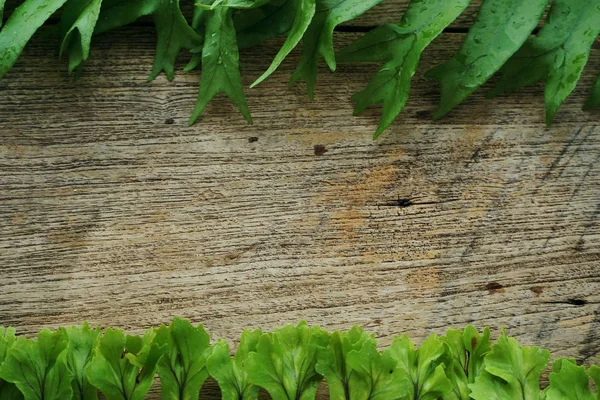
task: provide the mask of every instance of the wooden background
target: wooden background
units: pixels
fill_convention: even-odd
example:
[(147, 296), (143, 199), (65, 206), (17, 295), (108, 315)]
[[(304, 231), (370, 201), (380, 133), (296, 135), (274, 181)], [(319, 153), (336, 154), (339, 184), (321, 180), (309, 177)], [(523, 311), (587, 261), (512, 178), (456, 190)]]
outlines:
[[(122, 327), (137, 333), (179, 315), (204, 324), (213, 337), (236, 341), (244, 327), (269, 329), (303, 319), (331, 330), (359, 325), (375, 333), (383, 346), (403, 331), (419, 341), (431, 333), (466, 325), (505, 327), (524, 344), (545, 346), (555, 353), (589, 364), (600, 351), (600, 113), (579, 111), (600, 66), (600, 51), (596, 45), (581, 85), (561, 110), (553, 127), (545, 129), (542, 87), (528, 88), (508, 97), (488, 101), (482, 89), (440, 123), (430, 120), (438, 99), (438, 87), (422, 76), (425, 70), (449, 58), (458, 48), (478, 2), (427, 50), (415, 79), (409, 105), (390, 131), (377, 142), (371, 139), (380, 115), (377, 108), (353, 118), (350, 95), (365, 87), (376, 65), (341, 65), (334, 75), (322, 68), (315, 102), (308, 102), (303, 86), (288, 89), (287, 82), (297, 60), (297, 53), (266, 83), (246, 93), (256, 123), (250, 127), (223, 96), (211, 104), (202, 121), (190, 128), (186, 125), (197, 95), (199, 73), (179, 73), (172, 84), (162, 76), (152, 83), (146, 82), (154, 58), (154, 29), (140, 25), (98, 37), (80, 80), (74, 83), (57, 66), (57, 41), (38, 36), (0, 86), (0, 324), (16, 326), (21, 334), (32, 335), (41, 328), (91, 321), (93, 325)], [(341, 47), (376, 23), (397, 21), (407, 0), (389, 0), (335, 35)], [(267, 68), (279, 41), (242, 53), (245, 84), (249, 84)]]

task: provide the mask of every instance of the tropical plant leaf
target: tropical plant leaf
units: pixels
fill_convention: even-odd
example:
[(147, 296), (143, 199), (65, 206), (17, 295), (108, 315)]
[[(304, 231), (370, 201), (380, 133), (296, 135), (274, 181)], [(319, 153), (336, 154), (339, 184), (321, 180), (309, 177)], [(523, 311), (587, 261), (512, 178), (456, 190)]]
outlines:
[(267, 40), (279, 35), (283, 35), (290, 31), (294, 22), (298, 7), (298, 0), (273, 0), (260, 7), (247, 9), (234, 15), (234, 25), (237, 33), (238, 43), (240, 48), (246, 48), (253, 47)]
[[(332, 72), (338, 66), (332, 44), (335, 26), (354, 19), (378, 4), (383, 0), (195, 0), (193, 19), (189, 23), (181, 11), (179, 0), (24, 0), (2, 27), (5, 0), (0, 0), (0, 79), (10, 70), (34, 33), (56, 12), (61, 12), (57, 31), (62, 35), (60, 54), (69, 56), (68, 71), (79, 74), (84, 61), (89, 58), (92, 36), (130, 24), (143, 17), (153, 17), (157, 33), (156, 53), (149, 80), (164, 72), (168, 80), (174, 80), (176, 58), (184, 50), (190, 51), (191, 59), (183, 71), (203, 67), (197, 104), (190, 119), (191, 125), (201, 116), (210, 101), (221, 92), (229, 97), (248, 121), (252, 123), (240, 73), (239, 48), (252, 47), (276, 36), (284, 36), (283, 44), (264, 73), (255, 80), (251, 88), (261, 83), (280, 67), (285, 58), (302, 42), (300, 60), (290, 79), (290, 84), (305, 80), (309, 97), (313, 99), (319, 62), (322, 57)], [(501, 69), (503, 77), (493, 94), (497, 95), (540, 81), (544, 81), (548, 125), (553, 120), (560, 106), (575, 87), (589, 58), (590, 50), (600, 31), (600, 13), (595, 0), (553, 0), (550, 12), (540, 31), (530, 37), (551, 0), (483, 0), (477, 19), (457, 54), (450, 60), (426, 73), (440, 83), (442, 93), (440, 106), (434, 115), (435, 119), (443, 117)], [(412, 80), (424, 49), (461, 14), (471, 0), (412, 0), (400, 23), (380, 26), (362, 37), (338, 54), (339, 61), (348, 62), (377, 62), (383, 64), (365, 89), (353, 96), (356, 115), (375, 104), (382, 104), (382, 116), (374, 135), (378, 137), (389, 127), (407, 104)], [(600, 107), (600, 77), (583, 108)]]

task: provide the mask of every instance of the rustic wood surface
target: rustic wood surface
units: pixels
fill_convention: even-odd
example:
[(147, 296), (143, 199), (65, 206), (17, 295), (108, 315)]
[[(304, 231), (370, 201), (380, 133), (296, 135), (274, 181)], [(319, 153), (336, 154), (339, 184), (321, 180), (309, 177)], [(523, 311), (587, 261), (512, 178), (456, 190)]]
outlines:
[[(350, 95), (366, 86), (374, 65), (342, 65), (334, 75), (322, 69), (315, 102), (308, 102), (302, 86), (288, 89), (287, 80), (297, 59), (297, 53), (270, 80), (247, 93), (255, 124), (249, 127), (223, 96), (210, 105), (202, 121), (190, 128), (186, 125), (197, 94), (199, 73), (180, 73), (171, 84), (162, 76), (152, 83), (145, 82), (153, 61), (154, 32), (139, 26), (99, 37), (80, 80), (74, 83), (57, 70), (54, 39), (40, 38), (30, 45), (17, 65), (0, 84), (0, 324), (16, 326), (21, 334), (32, 335), (40, 329), (89, 321), (95, 325), (123, 327), (135, 333), (179, 315), (204, 324), (213, 337), (235, 342), (244, 327), (269, 329), (301, 320), (332, 330), (360, 325), (375, 333), (383, 346), (389, 344), (394, 334), (405, 332), (419, 341), (430, 333), (470, 324), (505, 328), (525, 344), (543, 345), (557, 356), (569, 356), (589, 365), (600, 351), (600, 113), (580, 110), (600, 63), (600, 50), (595, 48), (580, 87), (562, 108), (552, 129), (545, 127), (541, 87), (528, 88), (508, 97), (488, 101), (483, 89), (439, 123), (430, 120), (439, 95), (436, 85), (422, 76), (426, 69), (450, 57), (465, 35), (446, 32), (425, 53), (407, 110), (379, 141), (370, 140), (380, 111), (376, 108), (353, 118)], [(243, 53), (245, 83), (250, 84), (268, 65), (277, 43)], [(357, 37), (357, 33), (339, 33), (336, 40), (342, 45)], [(208, 385), (209, 398), (216, 398), (214, 384)]]

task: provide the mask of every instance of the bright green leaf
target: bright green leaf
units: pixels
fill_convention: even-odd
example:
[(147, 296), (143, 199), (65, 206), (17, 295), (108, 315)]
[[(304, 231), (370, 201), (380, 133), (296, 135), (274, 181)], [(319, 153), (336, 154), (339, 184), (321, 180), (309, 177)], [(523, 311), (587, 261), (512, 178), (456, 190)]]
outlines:
[(4, 27), (0, 31), (0, 79), (11, 69), (27, 43), (33, 35), (51, 15), (61, 7), (67, 0), (26, 0), (18, 7), (14, 11)]
[(383, 107), (381, 120), (374, 137), (378, 137), (394, 120), (404, 108), (410, 93), (411, 81), (420, 62), (421, 53), (442, 31), (460, 15), (469, 4), (471, 0), (412, 0), (399, 25), (383, 25), (366, 34), (355, 42), (341, 51), (338, 56), (340, 62), (386, 62), (374, 77), (367, 88), (354, 96), (353, 99), (356, 103), (355, 114), (359, 114), (371, 105), (381, 103)]
[(166, 349), (166, 353), (161, 359), (158, 365), (158, 372), (161, 382), (161, 400), (198, 400), (200, 390), (204, 382), (208, 377), (208, 372), (206, 368), (206, 361), (209, 354), (209, 346), (210, 338), (201, 324), (196, 327), (186, 320), (175, 318), (168, 327), (164, 325), (157, 329), (155, 341), (158, 345)]
[(87, 367), (92, 359), (94, 349), (101, 332), (98, 328), (94, 329), (90, 328), (88, 324), (86, 323), (79, 327), (62, 328), (61, 331), (63, 335), (68, 341), (66, 356), (67, 367), (70, 373), (74, 378), (72, 383), (73, 393), (73, 400), (94, 400), (98, 399), (97, 390), (89, 381), (85, 372)]
[(348, 389), (345, 396), (339, 396), (335, 399), (344, 400), (393, 400), (404, 399), (408, 391), (409, 381), (403, 370), (398, 366), (397, 361), (393, 356), (389, 350), (380, 353), (377, 351), (375, 342), (367, 340), (363, 342), (362, 347), (358, 350), (353, 350), (347, 353), (347, 367), (351, 371), (348, 381)]
[(590, 390), (589, 377), (585, 367), (576, 365), (576, 363), (570, 360), (560, 359), (553, 364), (553, 372), (550, 373), (549, 378), (550, 383), (546, 393), (545, 400), (597, 400), (596, 395)]
[(318, 327), (309, 328), (304, 321), (297, 326), (289, 325), (276, 330), (272, 333), (262, 335), (257, 345), (256, 351), (249, 354), (246, 367), (249, 382), (267, 390), (273, 399), (286, 399), (307, 400), (314, 399), (317, 387), (322, 380), (322, 376), (314, 369), (317, 361), (317, 348), (326, 346), (328, 341), (328, 334)]
[(71, 387), (73, 376), (69, 373), (65, 359), (67, 345), (67, 341), (61, 332), (54, 332), (44, 328), (38, 335), (37, 339), (27, 339), (23, 337), (19, 337), (8, 350), (7, 356), (0, 368), (0, 379), (14, 383), (23, 394), (26, 400), (61, 400), (70, 399), (73, 393)]
[(353, 327), (349, 332), (335, 332), (330, 336), (328, 346), (318, 351), (318, 362), (316, 366), (317, 372), (324, 376), (329, 387), (330, 399), (335, 400), (390, 400), (403, 398), (407, 391), (408, 381), (402, 370), (397, 367), (397, 361), (387, 350), (381, 354), (377, 351), (376, 342), (372, 335), (365, 333), (360, 327)]
[(62, 12), (60, 24), (60, 30), (63, 37), (60, 52), (62, 54), (66, 52), (69, 57), (69, 73), (71, 73), (89, 57), (91, 39), (99, 16), (102, 0), (68, 0)]
[(240, 343), (236, 353), (233, 358), (230, 355), (229, 345), (223, 341), (216, 343), (213, 347), (213, 351), (207, 362), (207, 366), (211, 376), (217, 381), (221, 390), (223, 400), (258, 400), (259, 387), (249, 383), (245, 369), (245, 363), (248, 358), (248, 354), (256, 351), (256, 347), (262, 334), (260, 330), (251, 331), (245, 330), (242, 335)]
[(464, 100), (501, 68), (505, 63), (523, 44), (537, 25), (548, 3), (548, 0), (484, 0), (475, 23), (470, 29), (466, 39), (458, 53), (449, 61), (430, 70), (426, 75), (439, 81), (442, 90), (441, 105), (434, 115), (434, 119), (439, 119)]
[(554, 0), (546, 22), (539, 33), (533, 38), (528, 40), (524, 45), (508, 62), (501, 70), (502, 77), (492, 95), (496, 95), (534, 84), (540, 81), (545, 82), (545, 98), (547, 114), (546, 121), (549, 126), (552, 122), (560, 106), (575, 88), (587, 63), (592, 46), (596, 38), (600, 33), (600, 7), (598, 1), (588, 0)]
[[(14, 328), (5, 328), (0, 325), (0, 368), (8, 355), (8, 351), (12, 346), (16, 340)], [(13, 383), (7, 382), (0, 378), (0, 400), (19, 400), (24, 398), (21, 393)]]
[(306, 81), (308, 93), (310, 98), (314, 98), (314, 89), (317, 78), (318, 61), (322, 55), (329, 68), (334, 72), (336, 68), (336, 62), (333, 44), (333, 33), (336, 26), (358, 17), (381, 2), (383, 0), (317, 0), (315, 14), (303, 38), (303, 50), (300, 62), (293, 74), (291, 80), (292, 85), (301, 80)]
[(317, 372), (325, 377), (329, 387), (330, 399), (348, 399), (350, 395), (350, 390), (349, 386), (351, 377), (355, 374), (352, 369), (348, 367), (348, 355), (352, 350), (360, 351), (365, 342), (370, 342), (375, 346), (376, 342), (372, 335), (365, 333), (360, 327), (353, 327), (349, 332), (335, 332), (330, 335), (328, 344), (326, 348), (319, 349), (317, 356), (318, 362), (316, 365)]
[(445, 344), (435, 335), (429, 336), (421, 345), (418, 350), (405, 334), (399, 338), (396, 337), (389, 349), (391, 355), (397, 360), (398, 366), (409, 381), (408, 390), (408, 398), (418, 400), (435, 400), (446, 395), (452, 391), (452, 382), (446, 377), (443, 362), (446, 349)]
[(596, 365), (594, 365), (589, 368), (588, 373), (589, 375), (592, 379), (596, 387), (597, 391), (597, 400), (600, 400), (600, 367)]
[(470, 399), (470, 391), (468, 384), (473, 383), (483, 370), (484, 360), (485, 355), (490, 351), (491, 346), (489, 329), (485, 328), (482, 335), (474, 327), (469, 325), (463, 331), (459, 330), (448, 330), (447, 334), (439, 339), (446, 344), (446, 374), (452, 383), (454, 389), (448, 395), (444, 396), (444, 400), (466, 400)]
[(104, 394), (107, 400), (142, 400), (151, 387), (158, 363), (164, 351), (158, 344), (154, 343), (154, 333), (151, 329), (142, 337), (125, 335), (122, 330), (107, 329), (98, 343), (92, 360), (86, 369), (86, 374), (90, 382)]
[(236, 40), (236, 34), (232, 19), (232, 10), (228, 8), (218, 8), (213, 11), (206, 11), (207, 17), (205, 39), (202, 51), (202, 74), (197, 104), (189, 123), (194, 124), (210, 101), (219, 93), (225, 93), (237, 106), (248, 122), (253, 123), (247, 104), (243, 89), (239, 68), (239, 53)]
[(476, 379), (474, 384), (469, 385), (472, 391), (471, 397), (477, 400), (537, 400), (542, 399), (539, 383), (541, 374), (549, 361), (549, 352), (536, 347), (521, 347), (515, 338), (510, 338), (504, 333), (492, 348), (485, 358), (485, 371)]

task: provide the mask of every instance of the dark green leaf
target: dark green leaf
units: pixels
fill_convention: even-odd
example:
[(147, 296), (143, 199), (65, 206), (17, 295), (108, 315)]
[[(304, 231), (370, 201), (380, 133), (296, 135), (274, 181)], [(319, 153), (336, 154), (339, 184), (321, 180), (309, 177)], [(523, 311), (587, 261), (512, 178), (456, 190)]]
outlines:
[(325, 59), (325, 61), (331, 70), (335, 72), (336, 66), (336, 62), (333, 44), (333, 32), (336, 26), (353, 19), (361, 15), (382, 1), (383, 0), (317, 0), (315, 14), (303, 38), (303, 50), (300, 62), (293, 74), (291, 80), (291, 85), (301, 80), (306, 81), (308, 93), (310, 98), (314, 98), (314, 88), (316, 83), (318, 62), (321, 56)]
[(161, 5), (153, 14), (158, 36), (156, 56), (152, 72), (148, 80), (153, 80), (164, 70), (169, 81), (174, 79), (174, 66), (177, 56), (183, 48), (190, 50), (196, 48), (202, 44), (202, 39), (187, 22), (180, 9), (179, 0), (164, 0)]
[(548, 3), (548, 0), (484, 0), (474, 26), (470, 29), (467, 37), (460, 50), (452, 59), (428, 72), (427, 76), (436, 79), (441, 85), (442, 94), (440, 107), (434, 115), (434, 119), (439, 119), (464, 100), (501, 68), (504, 64), (523, 44), (537, 25)]
[(356, 103), (355, 114), (359, 114), (372, 104), (383, 103), (382, 117), (374, 137), (377, 137), (389, 127), (405, 106), (410, 93), (411, 81), (419, 64), (421, 53), (443, 30), (460, 15), (469, 4), (471, 0), (413, 0), (410, 4), (399, 25), (383, 25), (368, 33), (340, 52), (338, 56), (340, 62), (376, 62), (385, 61), (384, 65), (374, 77), (367, 88), (352, 98)]
[(307, 30), (315, 14), (315, 0), (296, 0), (296, 10), (293, 24), (290, 30), (287, 34), (286, 40), (267, 71), (253, 83), (251, 87), (254, 87), (262, 82), (276, 70), (291, 51), (295, 48), (302, 38)]
[(583, 108), (585, 110), (598, 107), (600, 106), (600, 76), (595, 82), (590, 96), (586, 102)]
[(0, 28), (2, 27), (3, 23), (3, 14), (4, 10), (5, 0), (0, 0)]
[(299, 0), (273, 0), (261, 7), (253, 9), (246, 10), (234, 16), (234, 23), (240, 48), (246, 48), (255, 46), (270, 38), (284, 34), (290, 30), (295, 20), (299, 4)]
[(163, 3), (163, 0), (103, 0), (101, 11), (95, 29), (95, 35), (104, 32), (130, 24), (143, 16), (147, 16), (156, 12)]
[(61, 54), (66, 52), (69, 57), (69, 73), (71, 73), (83, 62), (89, 57), (91, 39), (99, 16), (102, 0), (68, 0), (62, 12), (60, 24), (60, 29), (63, 40), (61, 44)]

